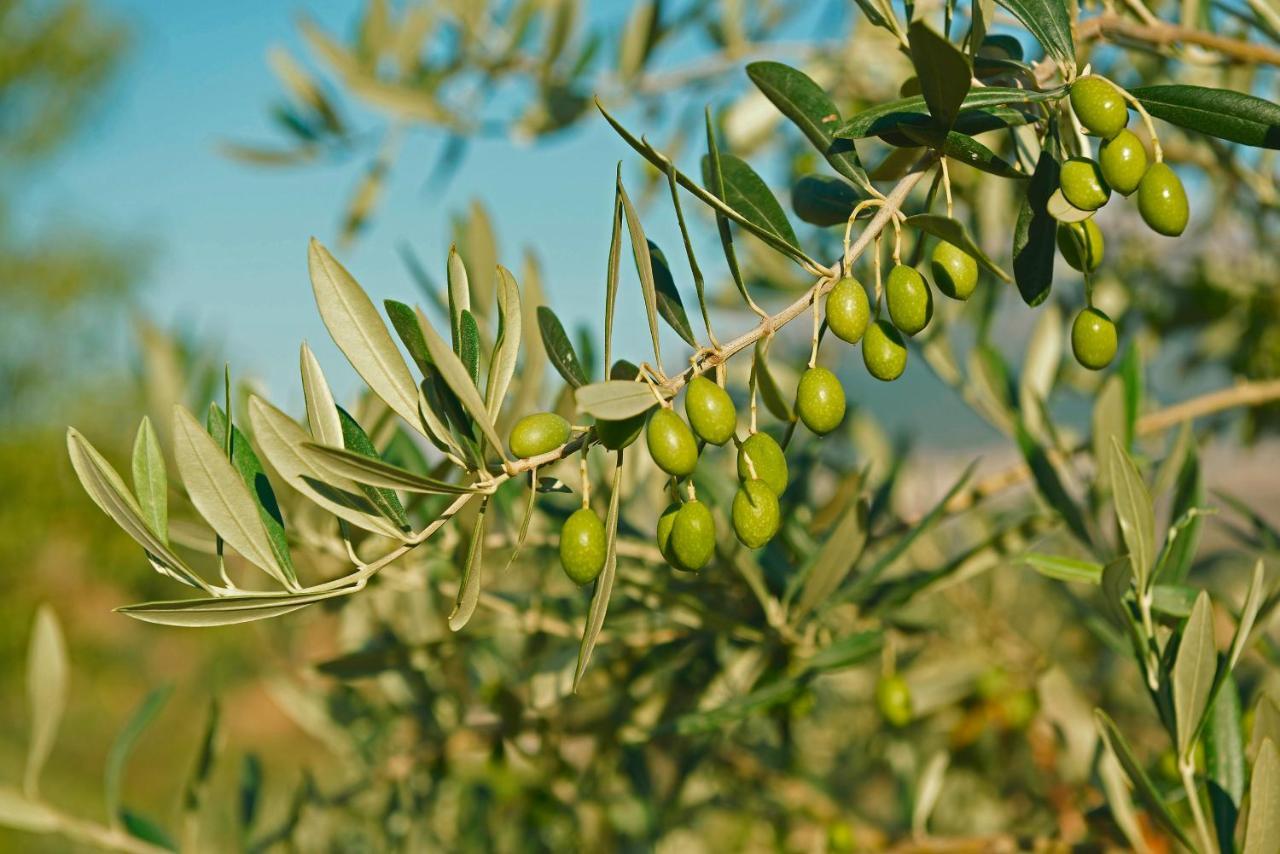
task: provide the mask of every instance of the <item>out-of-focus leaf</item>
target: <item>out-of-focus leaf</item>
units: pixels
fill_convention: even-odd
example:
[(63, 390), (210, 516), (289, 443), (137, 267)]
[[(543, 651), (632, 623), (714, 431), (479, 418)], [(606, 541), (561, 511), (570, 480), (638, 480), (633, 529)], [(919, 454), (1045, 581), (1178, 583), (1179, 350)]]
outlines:
[(197, 755), (184, 787), (182, 803), (183, 820), (182, 843), (183, 850), (200, 850), (200, 813), (205, 801), (220, 745), (221, 721), (221, 707), (214, 699), (210, 703), (206, 724)]
[(312, 239), (309, 249), (308, 263), (315, 297), (320, 314), (332, 338), (367, 385), (396, 412), (417, 430), (422, 430), (417, 408), (417, 386), (369, 297), (345, 268), (316, 240)]
[(916, 228), (955, 245), (970, 255), (982, 266), (1001, 279), (1007, 282), (1012, 281), (1011, 277), (991, 260), (979, 247), (963, 224), (956, 220), (936, 214), (918, 214), (907, 218), (904, 224), (904, 228)]
[(909, 53), (920, 84), (922, 94), (937, 128), (946, 131), (951, 129), (971, 84), (972, 72), (967, 57), (945, 38), (936, 32), (922, 20), (916, 19), (908, 27)]
[(642, 70), (655, 42), (660, 22), (660, 4), (655, 0), (644, 0), (633, 7), (622, 30), (618, 56), (618, 78), (623, 81), (632, 81)]
[(1037, 39), (1048, 54), (1068, 73), (1075, 69), (1075, 48), (1072, 35), (1070, 14), (1064, 0), (996, 0), (1015, 16)]
[(1015, 227), (1012, 252), (1014, 280), (1026, 305), (1039, 306), (1048, 296), (1051, 288), (1056, 251), (1056, 222), (1047, 210), (1047, 202), (1059, 185), (1059, 164), (1049, 149), (1045, 148), (1040, 154), (1035, 170), (1022, 198)]
[(1046, 436), (1046, 426), (1042, 407), (1049, 401), (1062, 356), (1064, 340), (1062, 332), (1063, 324), (1060, 308), (1055, 304), (1041, 309), (1034, 324), (1024, 358), (1019, 381), (1019, 409), (1028, 431), (1035, 436)]
[(119, 812), (119, 820), (122, 827), (129, 836), (147, 843), (161, 849), (175, 852), (179, 850), (176, 843), (166, 830), (154, 820), (143, 814), (127, 807), (122, 807)]
[(868, 502), (863, 498), (852, 502), (830, 532), (808, 568), (806, 580), (794, 610), (795, 619), (800, 619), (833, 594), (838, 589), (860, 558), (867, 541), (868, 533), (866, 525), (869, 508)]
[(154, 602), (122, 607), (115, 610), (144, 622), (181, 627), (202, 627), (232, 625), (270, 618), (286, 614), (323, 600), (347, 595), (361, 589), (362, 585), (353, 585), (319, 593), (303, 594), (250, 594), (200, 599)]
[(691, 327), (678, 290), (665, 255), (662, 251), (651, 239), (647, 243), (653, 273), (658, 312), (673, 330), (687, 343), (694, 348), (698, 347), (697, 339)]
[(539, 329), (546, 353), (557, 373), (574, 389), (586, 386), (588, 381), (573, 344), (553, 310), (546, 306), (539, 306), (537, 310)]
[(1075, 207), (1067, 201), (1060, 188), (1053, 191), (1046, 202), (1045, 208), (1050, 217), (1061, 223), (1071, 223), (1082, 222), (1093, 216), (1095, 212), (1090, 210), (1083, 210)]
[(24, 780), (24, 791), (30, 797), (35, 797), (38, 791), (39, 778), (54, 743), (66, 704), (69, 666), (64, 637), (55, 613), (50, 605), (42, 604), (37, 610), (29, 641), (26, 673), (28, 708), (31, 724)]
[(621, 160), (616, 171), (614, 207), (607, 267), (604, 342), (604, 360), (606, 372), (612, 363), (612, 343), (613, 323), (619, 279), (619, 272), (621, 253), (621, 238), (623, 214), (623, 207), (621, 197)]
[(1243, 739), (1241, 729), (1239, 697), (1234, 679), (1229, 674), (1209, 711), (1203, 738), (1208, 795), (1213, 818), (1213, 825), (1222, 851), (1233, 851), (1235, 830), (1245, 786), (1245, 767)]
[[(242, 432), (233, 426), (231, 430), (231, 464), (239, 474), (256, 503), (260, 520), (267, 535), (272, 554), (289, 585), (297, 585), (297, 579), (285, 531), (283, 516), (272, 486), (256, 453)], [(206, 427), (215, 444), (222, 448), (227, 448), (227, 419), (218, 404), (212, 404), (206, 420)]]
[(944, 749), (936, 751), (926, 764), (917, 783), (911, 823), (913, 833), (920, 838), (926, 834), (928, 820), (941, 794), (945, 776), (949, 764), (950, 754)]
[(769, 338), (763, 338), (757, 341), (752, 367), (754, 377), (762, 399), (767, 409), (778, 419), (790, 423), (795, 421), (797, 417), (788, 400), (770, 369), (767, 358)]
[(1082, 543), (1089, 545), (1092, 541), (1083, 513), (1077, 501), (1067, 492), (1056, 467), (1050, 459), (1045, 447), (1030, 434), (1020, 419), (1016, 426), (1016, 436), (1019, 447), (1035, 481), (1038, 490), (1049, 508), (1061, 515), (1070, 530)]
[(1179, 756), (1185, 756), (1191, 747), (1208, 704), (1210, 693), (1215, 676), (1217, 659), (1212, 622), (1212, 606), (1208, 594), (1201, 591), (1183, 631), (1172, 673), (1173, 681), (1172, 686), (1177, 726), (1177, 745)]
[(1237, 91), (1181, 84), (1139, 87), (1130, 91), (1151, 115), (1181, 127), (1233, 142), (1256, 147), (1280, 149), (1280, 105)]
[(1104, 382), (1095, 399), (1091, 420), (1092, 426), (1091, 446), (1095, 464), (1095, 486), (1099, 493), (1110, 491), (1110, 466), (1106, 463), (1110, 460), (1112, 440), (1124, 440), (1125, 429), (1124, 392), (1122, 380), (1112, 373)]
[(143, 416), (134, 442), (131, 462), (133, 485), (144, 520), (153, 533), (163, 542), (168, 542), (167, 533), (168, 529), (167, 476), (164, 458), (157, 436), (149, 418)]
[(1255, 564), (1250, 586), (1241, 613), (1225, 665), (1225, 670), (1228, 674), (1234, 669), (1247, 644), (1265, 596), (1264, 581), (1264, 565), (1260, 558)]
[(604, 622), (614, 581), (617, 561), (616, 544), (623, 474), (624, 450), (616, 451), (616, 461), (612, 481), (612, 489), (605, 524), (607, 543), (605, 564), (595, 583), (576, 665), (573, 686), (575, 694), (590, 660)]
[(648, 383), (620, 380), (610, 380), (583, 386), (574, 393), (579, 411), (603, 420), (621, 420), (649, 411), (658, 401), (653, 392), (653, 388)]
[(870, 184), (860, 162), (855, 148), (851, 142), (836, 139), (832, 132), (842, 124), (838, 108), (824, 90), (803, 72), (779, 62), (764, 61), (747, 64), (747, 74), (760, 91), (798, 128), (836, 171), (866, 192), (870, 192)]
[(504, 267), (498, 267), (498, 331), (486, 385), (486, 403), (489, 417), (496, 422), (517, 366), (523, 330), (523, 313), (519, 290), (514, 276)]
[[(1166, 551), (1160, 566), (1160, 576), (1176, 583), (1185, 580), (1193, 563), (1200, 544), (1202, 520), (1197, 510), (1204, 507), (1206, 502), (1205, 490), (1196, 447), (1193, 442), (1187, 449), (1176, 483), (1170, 514), (1175, 523), (1167, 534)], [(1185, 524), (1175, 524), (1185, 519)]]
[(449, 628), (453, 631), (459, 631), (468, 623), (476, 608), (481, 590), (483, 577), (483, 546), (485, 522), (489, 499), (487, 495), (481, 502), (470, 540), (462, 577), (454, 606), (448, 618)]
[(1100, 758), (1098, 765), (1098, 773), (1113, 817), (1132, 849), (1140, 854), (1150, 854), (1149, 849), (1130, 794), (1123, 768), (1109, 747)]
[(1037, 572), (1047, 577), (1062, 581), (1086, 583), (1096, 585), (1102, 584), (1103, 565), (1097, 563), (1055, 555), (1050, 555), (1031, 552), (1024, 555), (1023, 559)]
[(1095, 714), (1099, 731), (1122, 766), (1134, 789), (1152, 815), (1165, 829), (1190, 850), (1196, 850), (1196, 846), (1190, 841), (1156, 789), (1112, 719), (1102, 709), (1096, 709)]
[(1255, 706), (1253, 731), (1250, 738), (1249, 754), (1256, 760), (1260, 753), (1262, 743), (1268, 738), (1280, 744), (1280, 705), (1268, 694), (1264, 692), (1260, 696)]
[(1280, 750), (1275, 742), (1269, 738), (1262, 742), (1252, 772), (1250, 788), (1250, 806), (1242, 854), (1265, 854), (1276, 851), (1280, 844)]
[(1136, 586), (1140, 593), (1147, 589), (1154, 556), (1154, 515), (1150, 495), (1136, 466), (1117, 440), (1113, 439), (1109, 463), (1115, 500), (1115, 510), (1121, 534), (1129, 554)]
[(127, 761), (137, 741), (168, 699), (173, 688), (166, 685), (154, 689), (146, 696), (117, 736), (107, 756), (104, 781), (104, 794), (107, 812), (113, 823), (119, 820), (121, 815), (120, 798), (124, 772)]

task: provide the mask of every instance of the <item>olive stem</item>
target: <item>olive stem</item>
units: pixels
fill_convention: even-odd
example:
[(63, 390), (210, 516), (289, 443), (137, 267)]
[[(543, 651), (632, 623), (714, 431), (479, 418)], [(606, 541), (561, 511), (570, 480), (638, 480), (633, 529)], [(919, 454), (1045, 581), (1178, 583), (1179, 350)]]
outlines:
[(581, 450), (579, 465), (580, 482), (580, 486), (582, 497), (582, 508), (589, 508), (590, 504), (591, 484), (589, 477), (587, 455), (590, 447), (584, 444)]
[(818, 298), (815, 290), (813, 295), (812, 312), (811, 352), (808, 362), (808, 367), (812, 369), (816, 366), (819, 345), (820, 319), (818, 304)]
[[(1178, 767), (1183, 787), (1187, 795), (1188, 801), (1198, 833), (1201, 846), (1206, 854), (1213, 851), (1214, 847), (1200, 800), (1194, 777), (1194, 760), (1189, 756), (1181, 756), (1178, 761)], [(1188, 748), (1188, 752), (1194, 749), (1194, 743)]]
[(1139, 114), (1151, 139), (1154, 163), (1163, 163), (1163, 150), (1157, 135), (1152, 117), (1138, 99), (1125, 89), (1117, 86), (1125, 99), (1132, 105)]
[[(876, 316), (879, 317), (883, 292), (881, 258), (881, 239), (879, 234), (874, 240), (873, 253), (874, 283), (876, 307)], [(947, 214), (950, 215), (950, 209)]]
[(946, 157), (940, 159), (940, 164), (947, 216), (949, 218), (953, 218), (953, 201), (948, 167)]

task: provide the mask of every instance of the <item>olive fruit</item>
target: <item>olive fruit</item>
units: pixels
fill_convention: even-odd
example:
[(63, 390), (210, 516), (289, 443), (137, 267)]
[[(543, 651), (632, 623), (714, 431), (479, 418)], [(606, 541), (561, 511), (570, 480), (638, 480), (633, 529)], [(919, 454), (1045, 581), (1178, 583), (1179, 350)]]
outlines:
[(572, 513), (561, 528), (559, 550), (561, 564), (566, 574), (575, 584), (584, 585), (594, 580), (603, 568), (606, 558), (606, 536), (602, 521), (591, 509), (584, 507)]
[(694, 471), (698, 457), (698, 448), (692, 432), (688, 426), (673, 410), (661, 406), (650, 416), (646, 431), (646, 441), (652, 460), (665, 472), (679, 478), (686, 477)]
[(1174, 171), (1165, 162), (1151, 164), (1142, 178), (1138, 188), (1138, 205), (1141, 216), (1152, 229), (1165, 236), (1179, 236), (1187, 225), (1189, 214), (1188, 200), (1181, 182)]
[(801, 378), (797, 389), (796, 406), (800, 419), (814, 434), (823, 435), (835, 429), (843, 420), (846, 409), (845, 393), (836, 375), (828, 369), (821, 367), (814, 367), (806, 370)]
[(861, 339), (867, 328), (870, 317), (870, 309), (868, 297), (864, 288), (857, 280), (851, 277), (843, 277), (833, 288), (827, 296), (826, 305), (826, 320), (831, 331), (838, 337), (851, 344), (855, 344)]
[(743, 482), (734, 497), (731, 511), (733, 527), (737, 537), (742, 544), (753, 549), (762, 547), (776, 535), (781, 523), (780, 509), (777, 495), (763, 480), (750, 479)]
[(569, 422), (562, 417), (552, 412), (540, 412), (521, 417), (513, 426), (509, 436), (509, 446), (512, 454), (521, 459), (537, 456), (554, 450), (569, 440), (571, 430)]
[(1097, 268), (1101, 262), (1105, 246), (1103, 236), (1097, 225), (1091, 217), (1083, 222), (1058, 224), (1057, 233), (1057, 245), (1062, 256), (1069, 266), (1078, 271), (1085, 272), (1087, 263), (1087, 271), (1091, 272)]
[(659, 517), (656, 528), (656, 540), (659, 551), (668, 562), (674, 565), (674, 561), (669, 550), (670, 539), (675, 519), (683, 505), (678, 502), (673, 502), (667, 506)]
[[(753, 477), (762, 481), (777, 495), (782, 495), (787, 486), (789, 475), (786, 459), (782, 449), (774, 439), (766, 433), (753, 433), (742, 444), (739, 450), (737, 462), (737, 472), (740, 480), (747, 480)], [(749, 457), (751, 464), (750, 468), (747, 463)]]
[(1114, 84), (1104, 78), (1091, 75), (1077, 79), (1072, 85), (1069, 96), (1072, 108), (1082, 125), (1093, 135), (1109, 139), (1124, 129), (1128, 120), (1128, 110), (1122, 93)]
[(879, 320), (869, 328), (863, 343), (863, 357), (867, 369), (872, 376), (883, 381), (890, 381), (899, 377), (905, 369), (907, 354), (904, 342), (898, 330), (885, 320)]
[(923, 276), (914, 267), (898, 264), (893, 267), (889, 273), (885, 293), (890, 317), (897, 328), (908, 335), (913, 335), (921, 331), (930, 321), (933, 310), (933, 304), (931, 291)]
[(883, 718), (894, 727), (906, 726), (912, 719), (913, 714), (910, 690), (905, 680), (897, 674), (887, 674), (880, 678), (876, 687), (876, 698), (877, 706)]
[(943, 293), (952, 299), (967, 300), (974, 290), (978, 280), (978, 270), (976, 260), (962, 249), (946, 241), (939, 241), (932, 252), (931, 265), (934, 282)]
[(698, 437), (711, 444), (722, 445), (733, 436), (737, 425), (737, 416), (734, 404), (727, 392), (714, 382), (701, 375), (691, 379), (686, 392), (685, 410), (690, 426)]
[(1147, 153), (1140, 139), (1131, 131), (1123, 130), (1114, 137), (1103, 142), (1099, 149), (1099, 164), (1104, 181), (1113, 189), (1127, 197), (1137, 189), (1148, 167)]
[(1111, 362), (1117, 351), (1117, 332), (1114, 324), (1106, 314), (1095, 308), (1087, 307), (1078, 314), (1072, 324), (1071, 337), (1072, 350), (1078, 362), (1083, 366), (1091, 370), (1101, 370)]
[(685, 502), (674, 516), (666, 551), (667, 558), (676, 568), (691, 572), (698, 572), (710, 561), (715, 549), (715, 525), (710, 509), (697, 499)]
[(1061, 191), (1066, 201), (1079, 210), (1092, 211), (1102, 207), (1110, 198), (1110, 189), (1102, 175), (1097, 163), (1090, 159), (1081, 157), (1069, 158), (1062, 166), (1059, 178)]

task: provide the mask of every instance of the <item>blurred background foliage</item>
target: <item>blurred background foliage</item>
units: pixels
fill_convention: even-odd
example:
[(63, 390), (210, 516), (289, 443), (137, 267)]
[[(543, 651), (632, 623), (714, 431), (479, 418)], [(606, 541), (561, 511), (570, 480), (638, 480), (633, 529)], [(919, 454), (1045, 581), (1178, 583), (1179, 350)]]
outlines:
[[(17, 216), (24, 187), (112, 96), (112, 74), (130, 45), (128, 24), (86, 2), (0, 1), (0, 476), (6, 495), (0, 522), (0, 680), (19, 686), (34, 606), (51, 602), (69, 636), (74, 692), (44, 787), (74, 814), (102, 812), (96, 772), (130, 712), (153, 684), (177, 682), (164, 712), (140, 743), (126, 781), (126, 803), (171, 829), (203, 735), (211, 691), (221, 698), (221, 750), (205, 808), (216, 848), (280, 843), (294, 832), (301, 850), (476, 849), (859, 850), (919, 831), (987, 844), (1011, 834), (1125, 846), (1098, 784), (1092, 707), (1108, 708), (1168, 790), (1177, 784), (1135, 670), (1098, 626), (1089, 591), (1033, 574), (1017, 555), (1073, 547), (1032, 491), (1009, 491), (915, 540), (862, 613), (835, 611), (836, 636), (874, 617), (889, 637), (820, 667), (809, 660), (814, 638), (777, 638), (744, 570), (725, 565), (696, 579), (674, 577), (653, 558), (649, 526), (666, 499), (647, 458), (631, 456), (619, 584), (600, 652), (577, 697), (564, 697), (587, 600), (552, 570), (555, 524), (577, 505), (574, 496), (549, 496), (524, 556), (483, 603), (483, 618), (456, 636), (444, 626), (466, 537), (456, 531), (358, 597), (253, 626), (190, 632), (143, 625), (109, 612), (110, 605), (173, 595), (126, 538), (85, 500), (65, 459), (63, 426), (74, 421), (124, 471), (136, 413), (149, 412), (162, 433), (176, 401), (199, 413), (221, 394), (222, 354), (197, 336), (156, 326), (137, 309), (151, 250), (146, 237), (77, 225), (74, 213), (38, 224)], [(807, 2), (635, 2), (621, 15), (576, 1), (370, 3), (352, 4), (348, 31), (333, 33), (300, 19), (309, 55), (267, 54), (281, 85), (275, 142), (228, 141), (225, 153), (261, 167), (341, 162), (359, 176), (336, 226), (354, 242), (374, 216), (406, 134), (440, 136), (440, 156), (401, 180), (446, 181), (477, 138), (537, 142), (597, 121), (595, 94), (673, 157), (697, 157), (707, 102), (728, 149), (760, 166), (782, 198), (820, 162), (741, 73), (748, 60), (774, 57), (803, 68), (829, 91), (845, 115), (896, 97), (912, 71), (893, 34), (868, 26), (848, 3), (820, 10), (821, 38), (794, 37)], [(1095, 429), (1093, 398), (1109, 381), (1143, 413), (1234, 380), (1280, 377), (1280, 310), (1274, 151), (1238, 153), (1162, 124), (1167, 159), (1184, 171), (1194, 204), (1193, 226), (1171, 251), (1116, 205), (1100, 214), (1109, 242), (1098, 300), (1124, 329), (1125, 368), (1105, 378), (1054, 362), (1052, 415), (1035, 437), (1053, 450), (1074, 447)], [(786, 543), (761, 557), (758, 583), (779, 596), (788, 589), (797, 554), (813, 555), (856, 494), (872, 495), (878, 533), (916, 522), (959, 476), (973, 452), (920, 414), (972, 407), (986, 453), (979, 475), (1002, 471), (1020, 459), (1011, 441), (1029, 345), (1053, 330), (990, 281), (972, 306), (945, 306), (948, 357), (914, 352), (908, 381), (855, 409), (841, 440), (797, 444)], [(1279, 486), (1269, 469), (1280, 412), (1275, 403), (1213, 415), (1196, 424), (1205, 484), (1222, 514), (1208, 523), (1191, 578), (1214, 593), (1226, 637), (1256, 554), (1276, 565)], [(1182, 80), (1276, 96), (1275, 64), (1230, 62), (1192, 43), (1145, 43), (1123, 27), (1087, 53), (1095, 68), (1125, 85)], [(495, 261), (516, 269), (528, 304), (557, 301), (533, 250), (503, 251), (481, 202), (457, 213), (453, 236), (482, 294)], [(953, 170), (958, 212), (993, 257), (1005, 259), (1017, 206), (1005, 183), (961, 166)], [(740, 241), (749, 287), (767, 307), (789, 300), (812, 283), (754, 241)], [(1274, 7), (1263, 1), (1203, 8), (1199, 30), (1278, 45)], [(0, 777), (18, 780), (26, 741), (22, 692), (0, 691)], [(913, 690), (915, 720), (902, 729), (884, 723), (873, 700), (883, 663), (895, 661)], [(1244, 699), (1280, 692), (1274, 626), (1237, 674)], [(1112, 525), (1088, 460), (1065, 475), (1093, 525)], [(522, 503), (517, 490), (499, 495), (494, 565), (509, 551)], [(805, 356), (804, 336), (782, 336), (769, 361), (784, 388)], [(407, 270), (438, 308), (443, 267), (407, 248)], [(1136, 442), (1136, 456), (1153, 466), (1186, 453), (1173, 431)], [(647, 205), (664, 203), (665, 180), (618, 148)], [(908, 164), (892, 148), (872, 140), (861, 154), (873, 175), (890, 176)], [(1060, 274), (1051, 316), (1059, 325), (1082, 300), (1077, 278)], [(522, 377), (532, 402), (556, 392), (561, 412), (573, 404), (545, 368)], [(716, 274), (717, 323), (746, 325), (726, 277)], [(839, 254), (839, 229), (804, 229), (815, 258)], [(767, 673), (776, 689), (757, 709), (732, 707)], [(584, 331), (577, 350), (598, 378), (600, 344)], [(351, 408), (365, 424), (384, 423), (381, 405), (366, 397)], [(61, 850), (59, 842), (12, 834), (22, 850)], [(719, 470), (699, 485), (714, 495), (732, 476)], [(605, 212), (585, 243), (606, 244)], [(311, 555), (322, 573), (334, 558)]]

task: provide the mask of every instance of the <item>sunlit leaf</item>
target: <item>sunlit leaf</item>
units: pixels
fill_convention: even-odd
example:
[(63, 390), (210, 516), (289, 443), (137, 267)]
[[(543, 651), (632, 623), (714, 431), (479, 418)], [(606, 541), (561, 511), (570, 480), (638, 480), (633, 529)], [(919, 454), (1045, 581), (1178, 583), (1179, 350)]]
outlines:
[(144, 622), (180, 627), (200, 627), (233, 625), (281, 616), (323, 600), (348, 595), (362, 588), (360, 584), (317, 593), (297, 594), (250, 594), (200, 599), (153, 602), (121, 607), (115, 610)]
[(137, 432), (133, 448), (131, 463), (134, 490), (145, 522), (162, 542), (168, 542), (168, 522), (167, 477), (165, 462), (155, 431), (149, 418), (144, 415)]
[(346, 450), (305, 442), (301, 446), (306, 454), (314, 456), (319, 466), (336, 476), (360, 484), (387, 489), (395, 489), (409, 492), (431, 494), (465, 494), (479, 491), (477, 487), (461, 484), (455, 484), (418, 474), (388, 463), (381, 459)]
[(331, 390), (316, 357), (307, 344), (303, 343), (300, 357), (303, 391), (308, 425), (312, 436), (317, 443), (337, 447), (343, 447), (343, 440), (341, 423)]
[[(496, 453), (501, 455), (503, 446), (490, 418), (486, 407), (472, 378), (457, 356), (434, 329), (420, 308), (417, 313), (420, 327), (431, 360), (445, 382), (472, 419), (476, 422)], [(415, 412), (417, 407), (417, 397), (415, 393)]]
[(1250, 805), (1244, 841), (1243, 854), (1268, 854), (1280, 848), (1280, 752), (1275, 741), (1268, 738), (1262, 742), (1252, 773), (1250, 787)]
[(1129, 554), (1137, 589), (1141, 592), (1147, 589), (1154, 557), (1154, 516), (1150, 495), (1135, 465), (1123, 448), (1118, 440), (1113, 439), (1109, 463), (1115, 500), (1115, 510), (1122, 537)]
[(1192, 745), (1208, 703), (1216, 671), (1217, 658), (1212, 621), (1212, 606), (1208, 594), (1201, 591), (1183, 630), (1176, 660), (1172, 671), (1173, 681), (1172, 685), (1177, 727), (1177, 745), (1180, 756), (1185, 756)]
[(470, 620), (478, 603), (483, 577), (483, 545), (486, 515), (489, 500), (487, 496), (481, 503), (470, 539), (462, 577), (454, 606), (448, 618), (449, 628), (454, 632), (461, 630)]
[(522, 338), (523, 322), (523, 313), (520, 294), (515, 278), (505, 267), (498, 267), (498, 331), (487, 379), (485, 399), (489, 417), (496, 422), (517, 366)]

